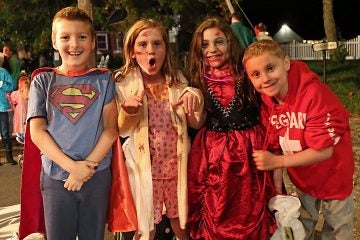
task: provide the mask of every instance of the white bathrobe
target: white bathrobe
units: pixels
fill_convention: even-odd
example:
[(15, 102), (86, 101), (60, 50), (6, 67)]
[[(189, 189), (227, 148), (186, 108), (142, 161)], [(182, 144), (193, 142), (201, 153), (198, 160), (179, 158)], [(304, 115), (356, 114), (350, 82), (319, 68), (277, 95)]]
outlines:
[[(145, 94), (143, 101), (143, 105), (136, 114), (128, 114), (121, 108), (121, 104), (130, 96), (135, 95), (144, 89), (142, 76), (139, 69), (135, 68), (126, 77), (119, 82), (116, 82), (117, 99), (119, 111), (118, 125), (119, 124), (120, 137), (129, 137), (123, 145), (124, 152), (128, 171), (131, 188), (136, 207), (138, 220), (138, 233), (142, 235), (142, 239), (148, 239), (150, 231), (154, 229), (153, 193), (148, 131), (148, 116), (147, 99)], [(180, 71), (178, 74), (181, 84), (175, 84), (168, 88), (172, 123), (177, 131), (178, 138), (177, 145), (178, 167), (178, 184), (177, 188), (179, 219), (181, 228), (185, 228), (187, 220), (187, 166), (188, 154), (191, 146), (187, 130), (187, 126), (198, 129), (204, 124), (205, 120), (203, 95), (199, 89), (188, 87), (188, 82)], [(199, 111), (195, 113), (194, 118), (188, 119), (182, 106), (173, 108), (172, 104), (177, 102), (186, 91), (190, 91), (198, 97), (200, 104)]]

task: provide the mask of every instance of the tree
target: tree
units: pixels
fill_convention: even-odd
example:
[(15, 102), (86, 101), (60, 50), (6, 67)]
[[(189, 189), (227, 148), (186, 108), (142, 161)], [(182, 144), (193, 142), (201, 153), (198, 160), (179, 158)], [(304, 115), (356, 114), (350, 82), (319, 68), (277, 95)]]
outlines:
[(337, 38), (336, 29), (333, 11), (333, 0), (323, 0), (323, 14), (324, 26), (326, 37), (328, 41), (337, 41)]
[[(89, 15), (92, 20), (93, 18), (93, 8), (91, 0), (78, 0), (78, 8), (79, 8), (83, 10)], [(91, 58), (88, 64), (92, 67), (94, 67), (96, 64), (96, 58), (94, 50), (91, 56), (91, 57)]]
[(16, 48), (18, 44), (28, 46), (34, 50), (51, 48), (51, 43), (50, 39), (51, 31), (51, 21), (55, 12), (62, 7), (71, 5), (74, 2), (70, 0), (19, 0), (15, 1), (11, 0), (0, 0), (0, 39), (1, 43), (9, 42), (13, 43)]
[(93, 18), (93, 8), (91, 0), (77, 0), (78, 2), (78, 8), (79, 8), (85, 11), (91, 18), (92, 20)]
[[(336, 42), (338, 41), (336, 28), (334, 16), (333, 11), (333, 0), (323, 0), (323, 11), (324, 27), (327, 40), (328, 41)], [(330, 55), (330, 59), (336, 62), (343, 62), (348, 54), (348, 53), (345, 47), (340, 45), (338, 48), (329, 51)]]
[(188, 47), (188, 43), (196, 24), (202, 20), (207, 15), (221, 15), (226, 16), (226, 12), (225, 1), (219, 0), (91, 0), (0, 0), (0, 43), (8, 42), (26, 44), (33, 50), (35, 54), (42, 49), (51, 49), (51, 22), (54, 15), (59, 9), (68, 6), (78, 6), (87, 12), (91, 11), (96, 31), (97, 30), (113, 32), (125, 31), (136, 21), (141, 18), (154, 18), (162, 22), (169, 29), (174, 26), (181, 26), (179, 36), (185, 43), (181, 45), (184, 49)]

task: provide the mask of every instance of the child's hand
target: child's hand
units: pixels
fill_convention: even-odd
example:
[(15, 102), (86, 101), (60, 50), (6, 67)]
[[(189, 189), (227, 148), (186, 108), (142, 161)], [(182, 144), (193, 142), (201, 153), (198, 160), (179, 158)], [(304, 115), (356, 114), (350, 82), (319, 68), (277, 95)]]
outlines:
[(80, 191), (81, 188), (84, 182), (77, 179), (71, 174), (70, 174), (68, 178), (65, 182), (64, 187), (65, 188), (70, 191)]
[(254, 150), (252, 155), (255, 162), (255, 164), (258, 170), (271, 170), (284, 167), (283, 166), (283, 162), (280, 155), (275, 155), (267, 151), (258, 150)]
[(85, 160), (83, 161), (74, 161), (75, 167), (74, 166), (70, 172), (70, 174), (71, 176), (79, 181), (85, 182), (91, 178), (95, 173), (95, 171), (98, 165), (98, 163), (93, 162)]
[(187, 92), (183, 94), (179, 101), (173, 104), (173, 107), (177, 107), (181, 105), (183, 105), (185, 113), (191, 116), (198, 110), (200, 104), (198, 99), (196, 95), (188, 91)]
[(121, 106), (127, 113), (131, 114), (135, 114), (143, 104), (143, 98), (145, 94), (145, 93), (144, 89), (137, 94), (138, 95), (131, 96), (125, 100)]

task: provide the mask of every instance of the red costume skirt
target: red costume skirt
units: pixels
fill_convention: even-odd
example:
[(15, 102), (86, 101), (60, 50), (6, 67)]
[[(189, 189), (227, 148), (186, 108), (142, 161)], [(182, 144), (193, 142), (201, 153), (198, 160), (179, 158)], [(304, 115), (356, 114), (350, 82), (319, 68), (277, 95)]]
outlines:
[(271, 234), (276, 230), (275, 216), (268, 210), (267, 203), (274, 194), (273, 180), (271, 172), (258, 171), (252, 159), (252, 150), (262, 148), (263, 138), (263, 132), (258, 125), (246, 130), (234, 130), (227, 132), (217, 132), (204, 128), (199, 131), (193, 143), (189, 158), (188, 171), (188, 196), (189, 212), (188, 225), (192, 239), (226, 240), (245, 239), (263, 240), (270, 239)]

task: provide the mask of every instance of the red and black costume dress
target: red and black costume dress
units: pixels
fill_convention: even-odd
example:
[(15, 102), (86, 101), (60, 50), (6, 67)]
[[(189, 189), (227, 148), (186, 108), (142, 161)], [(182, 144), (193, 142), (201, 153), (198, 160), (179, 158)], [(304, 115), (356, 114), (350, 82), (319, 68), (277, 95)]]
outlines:
[(188, 192), (189, 214), (188, 225), (190, 230), (190, 234), (193, 239), (225, 240), (246, 239), (263, 240), (270, 239), (271, 234), (276, 230), (274, 217), (267, 207), (268, 199), (274, 195), (272, 177), (270, 173), (257, 170), (252, 157), (253, 149), (262, 149), (264, 137), (264, 132), (259, 123), (259, 105), (247, 99), (242, 99), (242, 92), (249, 89), (243, 79), (235, 82), (231, 75), (219, 77), (208, 75), (206, 78), (208, 87), (207, 91), (208, 111), (206, 126), (199, 131), (193, 142), (188, 164)]

